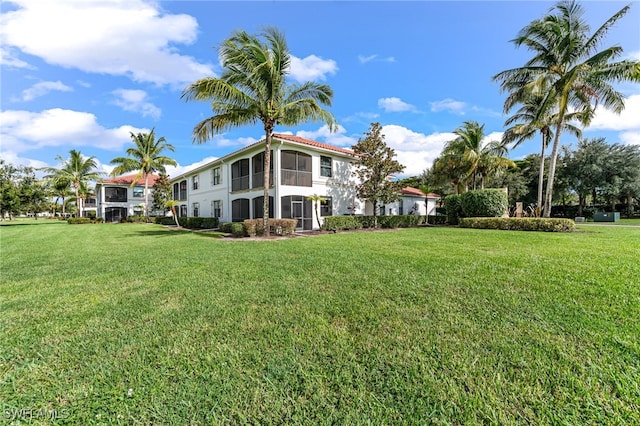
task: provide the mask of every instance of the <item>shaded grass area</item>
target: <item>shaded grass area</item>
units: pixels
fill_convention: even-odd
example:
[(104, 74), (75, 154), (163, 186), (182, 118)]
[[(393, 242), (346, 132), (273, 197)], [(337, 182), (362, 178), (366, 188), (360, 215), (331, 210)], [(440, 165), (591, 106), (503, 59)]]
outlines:
[(228, 241), (154, 225), (73, 225), (44, 221), (37, 226), (3, 226), (0, 230), (2, 273), (0, 301), (0, 404), (17, 410), (28, 407), (65, 411), (58, 424), (504, 424), (640, 424), (640, 265), (640, 228), (590, 227), (573, 235), (443, 228), (336, 234), (268, 241)]

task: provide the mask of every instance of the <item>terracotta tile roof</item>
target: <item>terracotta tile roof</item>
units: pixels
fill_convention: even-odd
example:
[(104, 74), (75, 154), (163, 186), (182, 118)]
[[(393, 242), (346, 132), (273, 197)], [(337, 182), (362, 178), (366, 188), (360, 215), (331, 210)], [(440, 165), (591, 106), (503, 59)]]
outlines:
[[(129, 175), (124, 175), (113, 178), (100, 181), (100, 183), (116, 184), (125, 185), (131, 185), (135, 178), (137, 174), (133, 174)], [(160, 176), (153, 174), (149, 174), (149, 186), (153, 186), (159, 177)], [(144, 186), (146, 180), (139, 178), (133, 185)]]
[(406, 187), (402, 188), (401, 193), (404, 195), (411, 195), (415, 196), (426, 197), (426, 194), (422, 191), (416, 188), (409, 187)]
[(431, 193), (431, 192), (427, 194), (427, 197), (430, 198), (440, 198), (442, 197), (438, 194), (434, 193)]
[(348, 149), (342, 148), (327, 144), (304, 138), (287, 134), (274, 133), (273, 136), (278, 139), (304, 144), (311, 146), (334, 151), (350, 155), (356, 155), (353, 151)]

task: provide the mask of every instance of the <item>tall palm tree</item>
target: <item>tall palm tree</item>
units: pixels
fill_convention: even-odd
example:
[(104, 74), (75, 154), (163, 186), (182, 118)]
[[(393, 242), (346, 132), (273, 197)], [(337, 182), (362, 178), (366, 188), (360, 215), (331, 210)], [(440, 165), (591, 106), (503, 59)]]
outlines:
[(111, 164), (117, 165), (113, 170), (111, 174), (115, 176), (133, 171), (137, 172), (132, 182), (132, 187), (140, 179), (144, 179), (144, 194), (145, 218), (148, 218), (149, 210), (149, 177), (152, 173), (157, 172), (166, 173), (165, 166), (169, 165), (176, 166), (177, 162), (173, 159), (161, 154), (165, 149), (171, 151), (175, 150), (174, 146), (170, 144), (162, 137), (156, 140), (154, 128), (148, 133), (141, 133), (135, 134), (131, 131), (130, 135), (135, 146), (131, 147), (126, 150), (127, 157), (118, 157), (111, 160)]
[(619, 46), (614, 46), (598, 51), (599, 47), (609, 29), (629, 11), (630, 6), (625, 6), (606, 21), (591, 35), (589, 26), (583, 17), (584, 9), (576, 0), (558, 2), (544, 17), (533, 21), (521, 30), (513, 42), (517, 47), (524, 46), (534, 52), (534, 56), (522, 67), (506, 70), (495, 75), (493, 79), (501, 83), (501, 90), (511, 93), (511, 100), (523, 101), (530, 93), (543, 95), (541, 114), (552, 110), (557, 116), (549, 169), (549, 174), (544, 203), (544, 217), (550, 217), (557, 157), (562, 133), (569, 111), (581, 112), (581, 124), (588, 125), (592, 118), (596, 107), (601, 104), (619, 114), (624, 108), (624, 96), (612, 87), (612, 83), (627, 81), (640, 81), (640, 61), (628, 60), (613, 62), (624, 50)]
[(60, 168), (47, 167), (42, 170), (48, 173), (44, 178), (51, 179), (54, 185), (68, 185), (72, 187), (74, 191), (76, 202), (76, 208), (78, 216), (82, 218), (82, 206), (79, 193), (81, 185), (93, 180), (99, 179), (102, 175), (102, 173), (95, 171), (97, 164), (95, 157), (84, 158), (79, 150), (70, 150), (70, 156), (67, 160), (60, 156), (55, 158), (63, 163)]
[[(557, 119), (557, 115), (545, 109), (543, 102), (544, 98), (541, 94), (535, 95), (532, 94), (523, 100), (519, 109), (505, 121), (505, 126), (512, 126), (507, 128), (503, 135), (502, 141), (508, 144), (512, 144), (512, 148), (516, 148), (526, 141), (532, 138), (539, 132), (541, 136), (541, 147), (537, 202), (537, 211), (541, 213), (543, 208), (544, 173), (545, 169), (545, 156), (546, 150), (553, 135), (552, 127)], [(580, 120), (581, 113), (575, 112), (571, 112), (566, 115), (566, 119), (563, 125), (563, 129), (573, 134), (579, 139), (581, 136), (581, 129), (572, 123), (572, 121)], [(508, 99), (505, 103), (505, 113), (508, 113), (515, 104)]]
[(215, 136), (233, 128), (251, 124), (262, 123), (265, 134), (263, 224), (265, 231), (265, 236), (269, 236), (268, 215), (269, 210), (270, 168), (272, 134), (276, 125), (292, 126), (309, 120), (325, 122), (333, 132), (337, 127), (332, 113), (320, 107), (321, 105), (331, 106), (333, 92), (329, 86), (310, 82), (301, 84), (287, 83), (287, 77), (290, 73), (291, 55), (284, 36), (281, 32), (274, 28), (268, 27), (258, 35), (250, 35), (243, 31), (236, 31), (219, 47), (219, 54), (223, 69), (222, 75), (218, 78), (213, 77), (203, 78), (188, 86), (183, 92), (181, 97), (188, 101), (209, 101), (214, 115), (197, 124), (193, 131), (194, 142), (203, 143)]

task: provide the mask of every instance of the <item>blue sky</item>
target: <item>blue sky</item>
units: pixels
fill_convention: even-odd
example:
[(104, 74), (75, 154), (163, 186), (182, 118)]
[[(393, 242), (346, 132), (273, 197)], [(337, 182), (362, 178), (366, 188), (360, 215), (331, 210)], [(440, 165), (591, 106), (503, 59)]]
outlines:
[[(202, 77), (219, 75), (221, 70), (216, 47), (237, 28), (256, 34), (266, 26), (275, 26), (285, 33), (293, 57), (291, 80), (329, 83), (335, 94), (330, 109), (340, 125), (338, 132), (331, 134), (319, 123), (307, 123), (294, 128), (278, 127), (276, 132), (293, 134), (344, 147), (354, 145), (374, 120), (382, 124), (387, 144), (395, 149), (407, 175), (417, 175), (430, 166), (454, 130), (468, 120), (483, 123), (489, 139), (498, 139), (504, 130), (502, 108), (504, 96), (490, 77), (503, 70), (523, 65), (531, 54), (509, 43), (523, 26), (545, 14), (555, 3), (543, 1), (409, 1), (405, 2), (363, 1), (274, 1), (254, 2), (106, 0), (4, 0), (0, 7), (1, 98), (0, 129), (2, 159), (10, 163), (37, 167), (58, 165), (56, 156), (67, 158), (71, 148), (98, 159), (100, 171), (111, 172), (110, 161), (131, 146), (130, 132), (145, 132), (152, 128), (177, 148), (171, 155), (180, 165), (168, 171), (174, 176), (204, 162), (224, 155), (263, 138), (261, 126), (242, 127), (219, 136), (202, 146), (191, 143), (194, 124), (211, 114), (207, 103), (182, 101), (179, 96), (186, 85)], [(617, 87), (627, 96), (627, 108), (620, 117), (600, 109), (585, 137), (606, 137), (609, 142), (640, 144), (640, 84), (628, 84)], [(625, 58), (640, 59), (640, 2), (631, 2), (631, 10), (609, 33), (602, 47), (621, 45)], [(585, 1), (586, 17), (594, 29), (629, 2)], [(538, 150), (538, 139), (513, 150), (510, 157), (516, 159)], [(576, 143), (567, 135), (562, 143)]]

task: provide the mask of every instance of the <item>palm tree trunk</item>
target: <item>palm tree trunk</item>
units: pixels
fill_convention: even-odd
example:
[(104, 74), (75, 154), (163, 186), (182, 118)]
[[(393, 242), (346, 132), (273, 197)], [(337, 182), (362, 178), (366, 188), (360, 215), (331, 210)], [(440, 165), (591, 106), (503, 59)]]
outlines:
[(318, 212), (318, 203), (321, 201), (314, 201), (314, 207), (316, 219), (318, 224), (319, 228), (321, 228), (321, 225)]
[(144, 194), (145, 200), (145, 222), (148, 222), (149, 215), (148, 206), (148, 185), (149, 175), (150, 174), (146, 173), (144, 174), (145, 178)]
[(82, 217), (82, 207), (80, 202), (79, 193), (79, 185), (78, 183), (74, 183), (74, 187), (76, 199), (76, 208), (78, 217)]
[(544, 176), (544, 168), (545, 164), (544, 162), (545, 158), (546, 144), (546, 140), (547, 136), (544, 132), (542, 135), (542, 143), (540, 159), (539, 177), (538, 188), (537, 205), (539, 212), (543, 212), (543, 198)]
[(557, 158), (561, 132), (564, 119), (564, 113), (559, 115), (554, 142), (550, 158), (549, 173), (546, 192), (544, 206), (544, 213), (542, 217), (549, 218), (551, 214), (553, 187), (555, 175)]
[(269, 224), (268, 222), (269, 216), (269, 202), (270, 180), (271, 154), (271, 143), (272, 139), (273, 125), (269, 124), (265, 124), (265, 140), (264, 163), (264, 174), (263, 219), (264, 236), (269, 238), (270, 234)]

